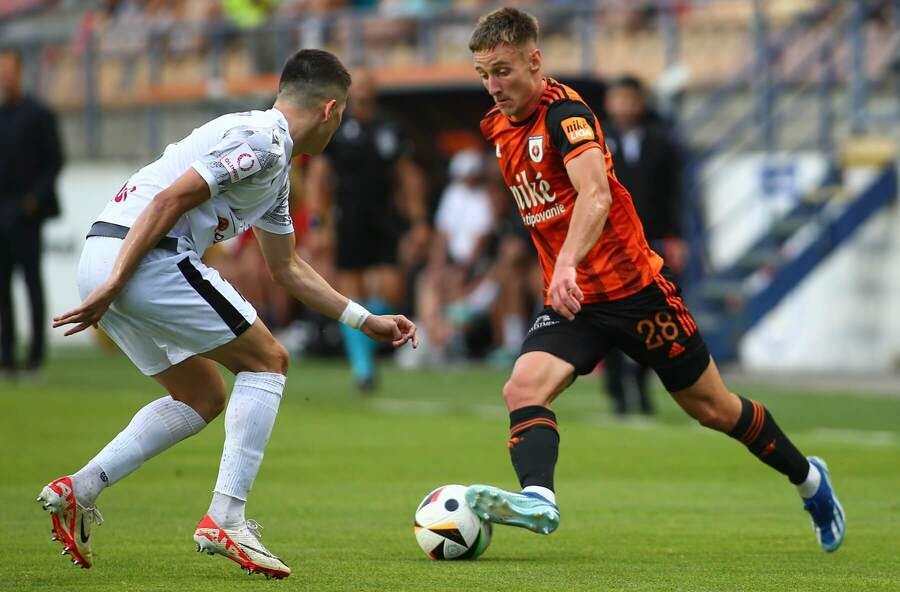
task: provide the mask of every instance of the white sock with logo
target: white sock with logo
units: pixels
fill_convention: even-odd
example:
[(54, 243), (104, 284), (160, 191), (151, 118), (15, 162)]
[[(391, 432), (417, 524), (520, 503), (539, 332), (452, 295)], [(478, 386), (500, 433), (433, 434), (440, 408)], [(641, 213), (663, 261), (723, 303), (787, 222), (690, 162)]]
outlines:
[(212, 501), (208, 513), (221, 528), (240, 526), (244, 521), (244, 507), (247, 497), (261, 465), (265, 448), (269, 440), (278, 411), (286, 379), (283, 374), (258, 372), (240, 372), (237, 376), (231, 397), (226, 410), (225, 423), (226, 437), (217, 480)]
[(103, 489), (117, 482), (135, 470), (147, 460), (167, 449), (178, 442), (199, 432), (206, 426), (206, 422), (194, 409), (182, 402), (167, 396), (151, 402), (139, 410), (128, 425), (85, 466), (71, 477), (76, 497), (83, 506), (90, 507)]

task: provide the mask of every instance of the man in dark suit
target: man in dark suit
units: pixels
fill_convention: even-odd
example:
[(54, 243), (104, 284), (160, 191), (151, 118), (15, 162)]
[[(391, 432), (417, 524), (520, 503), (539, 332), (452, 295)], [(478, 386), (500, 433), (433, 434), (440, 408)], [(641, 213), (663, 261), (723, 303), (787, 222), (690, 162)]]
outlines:
[[(648, 110), (645, 89), (636, 77), (626, 76), (614, 81), (606, 91), (605, 104), (608, 120), (603, 126), (607, 145), (611, 152), (617, 178), (628, 189), (644, 228), (645, 235), (652, 248), (664, 258), (666, 263), (677, 276), (684, 267), (687, 251), (682, 237), (681, 156), (679, 148), (668, 129)], [(614, 405), (614, 413), (624, 415), (636, 403), (641, 413), (653, 414), (653, 405), (647, 389), (648, 368), (638, 366), (618, 350), (613, 350), (607, 357), (605, 363), (606, 386)]]
[(63, 161), (55, 117), (49, 109), (35, 98), (25, 95), (22, 86), (22, 59), (16, 51), (0, 51), (0, 372), (13, 377), (18, 369), (15, 356), (15, 326), (11, 290), (12, 276), (15, 269), (20, 267), (26, 284), (31, 312), (32, 338), (24, 371), (38, 371), (42, 365), (45, 355), (45, 309), (41, 270), (41, 226), (43, 221), (60, 213), (54, 185)]

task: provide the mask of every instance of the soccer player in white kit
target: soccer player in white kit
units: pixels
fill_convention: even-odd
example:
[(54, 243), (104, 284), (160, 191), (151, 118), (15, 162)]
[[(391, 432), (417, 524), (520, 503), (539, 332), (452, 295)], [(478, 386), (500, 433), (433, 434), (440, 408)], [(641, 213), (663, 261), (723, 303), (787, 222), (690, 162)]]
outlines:
[(281, 76), (276, 101), (271, 109), (224, 115), (194, 130), (187, 138), (168, 146), (160, 157), (134, 174), (104, 209), (88, 234), (77, 273), (82, 305), (54, 319), (54, 328), (69, 324), (68, 336), (98, 323), (143, 373), (156, 379), (169, 394), (140, 409), (126, 428), (79, 471), (49, 483), (37, 498), (51, 514), (53, 539), (60, 540), (76, 565), (92, 566), (91, 527), (103, 521), (94, 503), (102, 490), (130, 474), (145, 461), (199, 431), (225, 408), (226, 392), (216, 361), (237, 375), (225, 415), (225, 443), (211, 505), (194, 532), (198, 550), (222, 554), (251, 572), (282, 579), (291, 569), (261, 543), (257, 523), (244, 517), (244, 505), (261, 463), (285, 386), (288, 355), (238, 292), (200, 259), (207, 247), (252, 227), (272, 276), (296, 298), (316, 310), (399, 348), (408, 341), (417, 346), (416, 326), (401, 315), (372, 315), (337, 292), (297, 255), (288, 204), (288, 171), (293, 155), (321, 153), (341, 122), (351, 78), (336, 56), (320, 50), (300, 50), (287, 61)]

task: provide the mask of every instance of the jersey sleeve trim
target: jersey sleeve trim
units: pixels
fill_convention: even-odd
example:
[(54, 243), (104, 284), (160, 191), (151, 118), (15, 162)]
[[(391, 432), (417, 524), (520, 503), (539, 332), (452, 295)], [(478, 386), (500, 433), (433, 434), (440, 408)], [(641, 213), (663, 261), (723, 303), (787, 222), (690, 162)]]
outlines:
[(563, 157), (563, 163), (566, 164), (572, 159), (578, 156), (584, 152), (590, 149), (595, 148), (602, 149), (599, 143), (595, 142), (590, 142), (581, 144), (576, 148)]
[(274, 205), (259, 218), (253, 225), (255, 227), (271, 233), (280, 235), (292, 233), (294, 231), (293, 222), (290, 214), (289, 197), (289, 182), (285, 178), (285, 182), (280, 190), (279, 195)]
[(210, 197), (215, 197), (219, 192), (219, 185), (214, 175), (202, 161), (196, 161), (191, 166), (204, 180), (209, 187)]

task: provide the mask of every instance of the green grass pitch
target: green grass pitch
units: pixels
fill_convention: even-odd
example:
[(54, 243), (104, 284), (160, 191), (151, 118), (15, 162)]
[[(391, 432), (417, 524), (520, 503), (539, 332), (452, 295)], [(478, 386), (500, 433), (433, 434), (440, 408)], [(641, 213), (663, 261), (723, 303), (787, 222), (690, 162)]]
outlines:
[(106, 523), (94, 532), (95, 568), (86, 571), (74, 568), (50, 539), (49, 518), (33, 499), (48, 480), (76, 470), (121, 429), (140, 406), (163, 393), (121, 357), (73, 349), (54, 358), (43, 382), (24, 386), (0, 385), (0, 438), (0, 516), (4, 534), (0, 590), (71, 591), (326, 590), (550, 590), (871, 591), (900, 589), (900, 398), (753, 388), (740, 391), (765, 403), (801, 450), (827, 459), (849, 520), (845, 545), (831, 556), (820, 551), (799, 500), (787, 481), (753, 458), (737, 442), (694, 426), (663, 393), (657, 393), (661, 415), (653, 422), (612, 422), (595, 378), (582, 378), (555, 405), (561, 426), (561, 456), (556, 476), (563, 522), (550, 538), (499, 526), (485, 556), (474, 562), (432, 562), (417, 548), (412, 529), (415, 506), (432, 487), (448, 483), (488, 482), (511, 488), (516, 484), (506, 448), (507, 418), (499, 396), (506, 372), (483, 369), (405, 372), (385, 368), (378, 396), (364, 400), (351, 391), (349, 373), (340, 363), (298, 362), (291, 369), (281, 412), (247, 511), (264, 526), (263, 541), (290, 564), (295, 574), (282, 583), (249, 577), (225, 559), (195, 553), (191, 533), (207, 507), (224, 436), (221, 416), (201, 434), (162, 454), (99, 498)]

